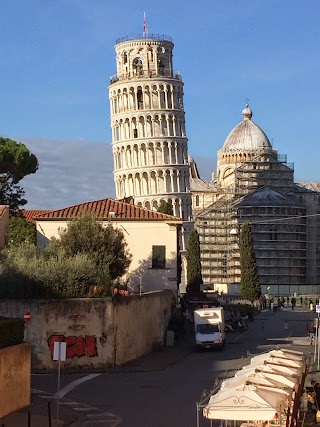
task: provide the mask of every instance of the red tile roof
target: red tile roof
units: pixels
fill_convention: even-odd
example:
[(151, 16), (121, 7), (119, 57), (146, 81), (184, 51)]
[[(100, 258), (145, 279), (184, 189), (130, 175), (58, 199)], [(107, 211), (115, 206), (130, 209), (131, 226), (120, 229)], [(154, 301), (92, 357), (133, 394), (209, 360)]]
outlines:
[(109, 198), (100, 200), (87, 202), (72, 206), (57, 210), (47, 211), (37, 216), (35, 220), (64, 220), (75, 219), (88, 212), (95, 214), (98, 219), (103, 220), (161, 220), (182, 221), (180, 218), (139, 207), (131, 204)]
[(35, 222), (34, 219), (37, 216), (51, 211), (49, 210), (24, 210), (21, 212), (23, 217), (29, 222)]

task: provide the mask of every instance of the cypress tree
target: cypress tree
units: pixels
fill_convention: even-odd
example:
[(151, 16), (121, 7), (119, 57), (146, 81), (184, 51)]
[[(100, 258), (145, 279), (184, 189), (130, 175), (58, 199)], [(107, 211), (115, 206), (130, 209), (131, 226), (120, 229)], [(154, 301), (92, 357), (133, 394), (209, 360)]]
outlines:
[(190, 234), (188, 245), (187, 256), (187, 292), (191, 291), (194, 292), (200, 292), (200, 284), (203, 283), (201, 271), (200, 253), (200, 249), (199, 236), (197, 230), (193, 229)]
[(160, 204), (157, 210), (158, 212), (170, 215), (174, 215), (172, 202), (170, 201), (166, 202), (165, 200), (161, 200)]
[(252, 235), (251, 232), (251, 227), (249, 223), (245, 222), (241, 227), (240, 237), (239, 244), (240, 254), (241, 276), (241, 285), (240, 292), (243, 297), (248, 300), (252, 302), (260, 296), (261, 292), (258, 271), (254, 252)]

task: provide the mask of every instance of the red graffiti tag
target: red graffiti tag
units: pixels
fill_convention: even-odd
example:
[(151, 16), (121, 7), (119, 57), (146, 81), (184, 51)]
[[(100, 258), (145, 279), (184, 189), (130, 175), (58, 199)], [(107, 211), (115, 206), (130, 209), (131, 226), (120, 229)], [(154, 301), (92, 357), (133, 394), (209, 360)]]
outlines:
[(85, 356), (89, 357), (93, 357), (98, 356), (97, 348), (96, 343), (96, 336), (70, 336), (66, 337), (63, 335), (51, 335), (48, 340), (48, 344), (50, 351), (52, 357), (53, 355), (54, 342), (66, 342), (67, 349), (66, 356), (67, 359), (78, 357), (80, 358)]

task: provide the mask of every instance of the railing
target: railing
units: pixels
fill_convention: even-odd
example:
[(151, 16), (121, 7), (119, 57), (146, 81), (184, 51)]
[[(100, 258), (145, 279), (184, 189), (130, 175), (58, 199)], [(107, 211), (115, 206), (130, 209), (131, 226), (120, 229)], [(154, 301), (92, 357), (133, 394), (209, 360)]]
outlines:
[(294, 163), (287, 163), (287, 155), (285, 154), (278, 154), (277, 160), (280, 162), (284, 164), (291, 169), (294, 170)]
[(143, 34), (145, 33), (133, 36), (128, 35), (120, 38), (116, 40), (116, 44), (132, 40), (161, 40), (171, 42), (173, 41), (171, 37), (166, 35), (160, 34)]
[(112, 84), (120, 80), (125, 80), (145, 78), (161, 78), (165, 77), (167, 78), (171, 78), (182, 81), (182, 76), (180, 72), (176, 70), (170, 70), (169, 68), (165, 68), (159, 73), (158, 71), (158, 73), (151, 71), (141, 70), (133, 72), (129, 72), (124, 74), (119, 74), (119, 75), (116, 73), (110, 76), (110, 84)]

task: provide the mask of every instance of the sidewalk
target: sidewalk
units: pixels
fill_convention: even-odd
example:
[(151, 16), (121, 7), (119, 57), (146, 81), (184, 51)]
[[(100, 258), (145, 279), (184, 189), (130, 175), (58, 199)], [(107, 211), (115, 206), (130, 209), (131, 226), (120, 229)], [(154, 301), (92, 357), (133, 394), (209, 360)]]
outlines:
[[(301, 351), (310, 356), (313, 352), (313, 348), (309, 343), (306, 332), (306, 325), (309, 320), (317, 315), (309, 311), (303, 311), (299, 306), (294, 310), (287, 308), (276, 313), (266, 310), (256, 315), (255, 322), (249, 323), (249, 329), (243, 333), (237, 332), (232, 332), (227, 335), (227, 344), (237, 341), (241, 336), (244, 340), (246, 335), (250, 333), (251, 337), (262, 333), (270, 338), (279, 336), (279, 326), (283, 333), (285, 338), (272, 341), (265, 346), (281, 346), (290, 348)], [(148, 372), (165, 370), (185, 357), (193, 351), (194, 337), (192, 333), (186, 333), (184, 336), (179, 338), (173, 347), (164, 347), (158, 351), (152, 353), (124, 365), (108, 369), (107, 372), (113, 373)], [(61, 402), (60, 411), (60, 422), (56, 423), (56, 402), (52, 400), (52, 396), (43, 396), (32, 393), (31, 398), (32, 400), (30, 408), (31, 420), (31, 426), (42, 427), (49, 426), (48, 419), (48, 400), (51, 401), (52, 427), (58, 427), (67, 426), (78, 427), (83, 426), (83, 414), (71, 407), (65, 399)], [(28, 408), (19, 412), (9, 415), (0, 421), (0, 426), (11, 427), (15, 427), (28, 426)], [(317, 362), (311, 364), (306, 380), (305, 386), (309, 387), (312, 379), (320, 382), (320, 373), (317, 368)], [(261, 348), (254, 352), (262, 352)]]
[(0, 420), (0, 427), (28, 427), (28, 418), (30, 415), (30, 425), (33, 427), (44, 427), (49, 426), (49, 404), (50, 402), (51, 414), (51, 427), (64, 427), (66, 426), (79, 427), (83, 425), (83, 419), (82, 414), (80, 414), (68, 406), (62, 405), (59, 406), (59, 421), (56, 420), (57, 411), (56, 401), (54, 400), (49, 401), (41, 397), (40, 395), (31, 393), (31, 403), (30, 407), (11, 414)]

